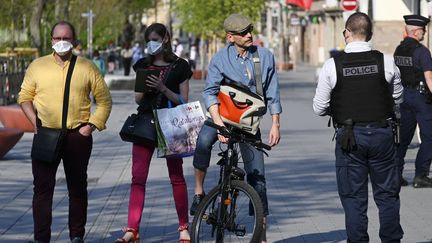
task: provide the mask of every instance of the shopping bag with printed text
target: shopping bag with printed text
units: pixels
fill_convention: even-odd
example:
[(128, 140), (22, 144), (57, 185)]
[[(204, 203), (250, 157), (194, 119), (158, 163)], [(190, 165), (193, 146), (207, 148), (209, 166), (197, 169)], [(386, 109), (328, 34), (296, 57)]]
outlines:
[(166, 146), (162, 146), (158, 147), (158, 157), (185, 157), (193, 155), (196, 147), (196, 143), (199, 132), (205, 120), (205, 117), (199, 101), (195, 101), (179, 105), (173, 108), (158, 109), (157, 114), (160, 130), (163, 135)]

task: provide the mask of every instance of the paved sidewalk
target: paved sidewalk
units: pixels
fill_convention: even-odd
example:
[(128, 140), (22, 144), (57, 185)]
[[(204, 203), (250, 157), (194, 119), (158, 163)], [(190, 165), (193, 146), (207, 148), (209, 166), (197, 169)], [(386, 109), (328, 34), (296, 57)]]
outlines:
[[(266, 159), (266, 170), (270, 208), (268, 242), (308, 243), (323, 242), (345, 242), (344, 215), (337, 193), (334, 164), (334, 142), (331, 141), (333, 130), (327, 127), (327, 118), (317, 117), (312, 112), (312, 99), (315, 89), (315, 67), (301, 65), (293, 72), (280, 73), (281, 95), (284, 110), (282, 116), (282, 142), (269, 153), (270, 157)], [(119, 231), (127, 222), (127, 210), (131, 169), (131, 144), (122, 142), (118, 133), (126, 117), (136, 109), (133, 90), (113, 90), (113, 111), (107, 125), (109, 129), (94, 134), (94, 147), (88, 170), (89, 184), (89, 207), (85, 238), (86, 242), (112, 242), (123, 234)], [(32, 180), (30, 154), (32, 134), (25, 134), (22, 139), (0, 162), (0, 242), (14, 243), (30, 241), (33, 237), (32, 212), (31, 206), (32, 194)], [(166, 164), (163, 159), (153, 158), (147, 185), (146, 201), (140, 231), (142, 242), (176, 242), (178, 238), (176, 213), (174, 207), (170, 182), (168, 178)], [(432, 189), (415, 189), (411, 186), (401, 189), (401, 220), (405, 233), (403, 242), (432, 242)], [(53, 206), (52, 242), (68, 242), (67, 216), (68, 212), (68, 200), (63, 168), (59, 167)], [(371, 242), (379, 242), (377, 210), (370, 192), (369, 215), (369, 231)], [(184, 158), (184, 169), (189, 191), (189, 199), (193, 194), (193, 170), (191, 158)], [(408, 150), (405, 176), (411, 182), (414, 175), (414, 161), (416, 149)], [(191, 100), (201, 100), (202, 81), (190, 80)], [(206, 181), (207, 189), (216, 184), (218, 166), (212, 166)], [(270, 125), (268, 115), (263, 122), (263, 135), (266, 140)], [(114, 76), (106, 75), (109, 82), (123, 80), (122, 74)], [(133, 76), (127, 82), (133, 81)]]

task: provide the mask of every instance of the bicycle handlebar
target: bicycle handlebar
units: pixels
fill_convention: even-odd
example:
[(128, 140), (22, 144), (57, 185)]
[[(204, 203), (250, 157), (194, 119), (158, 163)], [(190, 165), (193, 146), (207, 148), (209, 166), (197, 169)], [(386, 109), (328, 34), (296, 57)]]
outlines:
[(262, 141), (258, 139), (249, 136), (243, 133), (239, 130), (234, 128), (229, 128), (224, 126), (220, 126), (208, 120), (204, 122), (206, 123), (205, 124), (218, 130), (221, 135), (230, 139), (232, 139), (236, 141), (237, 142), (243, 143), (247, 143), (257, 148), (262, 148), (267, 150), (271, 150), (272, 146), (262, 143)]

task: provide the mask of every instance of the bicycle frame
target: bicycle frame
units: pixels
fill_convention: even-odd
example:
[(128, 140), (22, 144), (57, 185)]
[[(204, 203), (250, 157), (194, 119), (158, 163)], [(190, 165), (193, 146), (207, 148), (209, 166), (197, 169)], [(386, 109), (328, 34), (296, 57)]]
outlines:
[[(240, 237), (244, 237), (247, 233), (251, 237), (256, 241), (260, 235), (262, 227), (263, 209), (258, 193), (243, 180), (246, 174), (244, 170), (238, 167), (239, 161), (236, 144), (245, 143), (249, 144), (259, 149), (271, 150), (270, 146), (262, 143), (260, 139), (247, 135), (234, 128), (221, 127), (211, 122), (206, 124), (217, 129), (221, 135), (228, 138), (227, 149), (218, 154), (221, 158), (217, 164), (220, 166), (220, 172), (218, 184), (204, 200), (204, 203), (195, 216), (193, 225), (194, 230), (192, 234), (195, 238), (197, 231), (199, 236), (199, 228), (195, 228), (200, 226), (203, 219), (210, 228), (208, 232), (210, 237), (217, 242), (224, 242), (225, 234), (233, 234)], [(254, 211), (252, 225), (246, 226), (243, 222), (244, 216), (237, 220), (237, 215), (243, 215), (243, 209), (245, 203), (243, 194), (247, 197), (246, 205), (249, 205), (249, 211), (252, 205)], [(206, 213), (204, 211), (208, 209), (211, 209)]]
[[(217, 221), (216, 225), (217, 229), (216, 242), (223, 242), (225, 225), (224, 226), (224, 222), (228, 222), (226, 221), (227, 213), (231, 220), (228, 230), (233, 231), (233, 227), (232, 223), (235, 217), (235, 206), (236, 198), (229, 198), (229, 193), (231, 190), (231, 180), (244, 180), (244, 173), (241, 169), (237, 167), (238, 163), (238, 159), (236, 150), (234, 149), (234, 145), (238, 142), (231, 138), (228, 143), (228, 147), (226, 151), (222, 152), (221, 167), (219, 183), (219, 194), (221, 197), (219, 202), (221, 206), (218, 207), (217, 217)], [(227, 205), (232, 205), (230, 212), (226, 212)], [(235, 172), (241, 172), (243, 176), (235, 174)], [(233, 170), (238, 169), (235, 171)]]

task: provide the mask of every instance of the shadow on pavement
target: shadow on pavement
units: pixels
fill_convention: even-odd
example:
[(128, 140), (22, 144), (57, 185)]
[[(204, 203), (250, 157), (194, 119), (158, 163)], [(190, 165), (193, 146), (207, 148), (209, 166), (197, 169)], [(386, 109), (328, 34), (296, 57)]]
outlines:
[(306, 242), (313, 242), (317, 240), (318, 239), (324, 239), (323, 241), (321, 240), (319, 242), (333, 243), (342, 242), (346, 240), (346, 239), (340, 237), (344, 235), (345, 235), (345, 230), (336, 230), (334, 231), (308, 234), (294, 237), (276, 241), (273, 243), (285, 243)]

